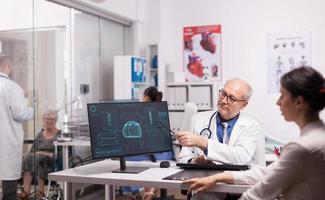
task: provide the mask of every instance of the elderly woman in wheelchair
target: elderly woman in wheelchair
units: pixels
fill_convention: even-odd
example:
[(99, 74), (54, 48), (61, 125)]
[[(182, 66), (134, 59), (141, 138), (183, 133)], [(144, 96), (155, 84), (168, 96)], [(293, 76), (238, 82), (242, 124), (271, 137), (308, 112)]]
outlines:
[(23, 163), (23, 191), (18, 197), (23, 200), (28, 200), (34, 194), (31, 194), (31, 186), (33, 178), (33, 175), (37, 176), (38, 189), (34, 193), (36, 198), (43, 198), (45, 195), (45, 181), (47, 178), (48, 173), (53, 172), (57, 161), (54, 154), (55, 150), (54, 142), (61, 134), (61, 130), (57, 129), (56, 125), (57, 119), (57, 115), (56, 111), (50, 110), (46, 110), (42, 115), (42, 119), (43, 127), (36, 137), (32, 147), (29, 153), (25, 157)]

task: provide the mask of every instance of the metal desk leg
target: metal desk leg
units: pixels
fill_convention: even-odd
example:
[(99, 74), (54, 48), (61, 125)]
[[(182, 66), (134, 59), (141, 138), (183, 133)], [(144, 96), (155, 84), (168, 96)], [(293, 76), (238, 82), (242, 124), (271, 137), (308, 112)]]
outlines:
[(62, 146), (63, 160), (63, 169), (68, 169), (69, 167), (69, 147), (64, 145)]
[(105, 185), (105, 200), (115, 200), (115, 186), (111, 185)]
[[(62, 146), (63, 160), (63, 169), (68, 169), (69, 167), (69, 147), (65, 145)], [(63, 182), (63, 190), (64, 196), (63, 194), (64, 200), (71, 200), (72, 198), (71, 192), (72, 184), (67, 182)]]
[(72, 189), (72, 183), (68, 182), (64, 182), (63, 185), (64, 200), (71, 200), (72, 198), (71, 187)]

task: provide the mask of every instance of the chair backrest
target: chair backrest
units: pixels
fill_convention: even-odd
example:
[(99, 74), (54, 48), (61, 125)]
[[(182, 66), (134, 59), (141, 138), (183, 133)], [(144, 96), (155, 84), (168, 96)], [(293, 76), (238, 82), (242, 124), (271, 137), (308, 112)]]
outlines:
[[(182, 131), (192, 131), (192, 120), (191, 120), (193, 115), (194, 115), (198, 112), (198, 108), (196, 104), (191, 102), (187, 102), (185, 105), (185, 109), (183, 121), (182, 121), (180, 129)], [(173, 141), (173, 148), (175, 160), (177, 160), (177, 158), (181, 149), (181, 146), (179, 145), (177, 141)]]
[(212, 116), (212, 114), (216, 111), (214, 110), (210, 111), (208, 111), (198, 112), (193, 115), (191, 119), (190, 126), (190, 131), (194, 132), (192, 131), (194, 131), (195, 124), (199, 119), (208, 117)]
[(194, 115), (198, 112), (198, 108), (196, 104), (191, 102), (187, 102), (185, 105), (185, 109), (184, 116), (180, 129), (182, 131), (191, 131), (192, 117)]
[(255, 153), (257, 164), (260, 166), (266, 166), (266, 162), (265, 149), (265, 136), (263, 132), (262, 133), (262, 134), (258, 141), (257, 142), (256, 150)]

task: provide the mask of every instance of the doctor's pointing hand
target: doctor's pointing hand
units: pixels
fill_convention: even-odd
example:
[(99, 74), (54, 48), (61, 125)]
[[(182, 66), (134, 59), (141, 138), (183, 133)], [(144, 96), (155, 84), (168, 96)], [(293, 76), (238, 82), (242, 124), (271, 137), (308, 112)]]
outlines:
[(197, 147), (201, 149), (201, 150), (205, 150), (207, 148), (208, 140), (208, 139), (192, 133), (188, 131), (181, 131), (176, 134), (176, 137), (179, 142), (181, 146), (186, 147)]

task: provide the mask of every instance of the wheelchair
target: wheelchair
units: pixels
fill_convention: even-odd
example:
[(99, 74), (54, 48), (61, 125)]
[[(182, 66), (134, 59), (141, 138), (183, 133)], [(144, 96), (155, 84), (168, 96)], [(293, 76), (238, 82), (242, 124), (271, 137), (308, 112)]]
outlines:
[[(45, 187), (45, 191), (44, 193), (37, 190), (38, 180), (39, 171), (38, 167), (39, 165), (43, 166), (43, 161), (44, 165), (48, 165), (49, 164), (45, 164), (49, 160), (40, 160), (36, 161), (34, 157), (33, 166), (35, 166), (31, 172), (31, 186), (32, 190), (33, 191), (28, 194), (27, 195), (24, 191), (24, 186), (23, 188), (24, 182), (23, 178), (24, 176), (24, 171), (22, 171), (22, 177), (18, 182), (18, 190), (21, 190), (21, 193), (17, 192), (17, 199), (20, 200), (62, 200), (63, 198), (63, 191), (60, 186), (57, 182), (48, 180), (46, 176), (44, 183)], [(50, 160), (50, 168), (51, 170), (46, 172), (52, 172), (59, 171), (63, 169), (63, 165), (62, 156), (61, 149), (60, 147), (59, 152), (57, 148), (55, 154), (55, 155), (52, 160)], [(44, 177), (44, 175), (40, 177)]]

